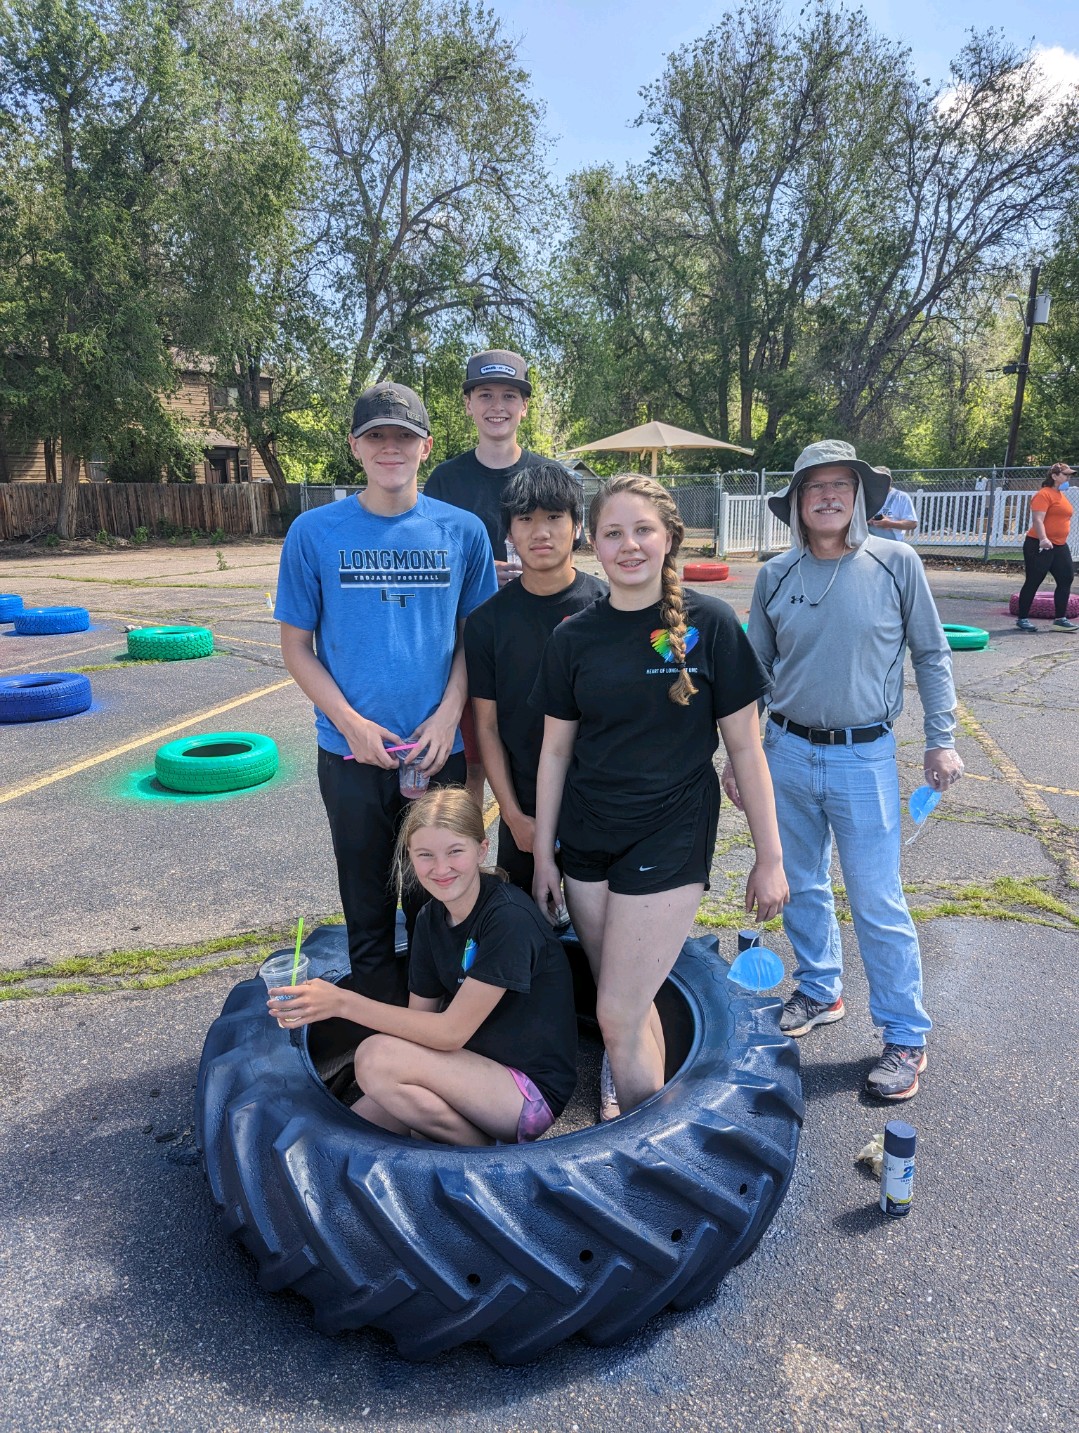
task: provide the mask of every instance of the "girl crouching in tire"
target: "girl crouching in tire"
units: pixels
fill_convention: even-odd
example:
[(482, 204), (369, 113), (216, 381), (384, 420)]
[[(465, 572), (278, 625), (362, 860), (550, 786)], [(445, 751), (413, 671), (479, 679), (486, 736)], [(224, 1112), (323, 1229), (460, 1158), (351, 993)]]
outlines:
[[(399, 833), (395, 865), (399, 888), (417, 882), (433, 898), (420, 911), (411, 943), (408, 1009), (378, 1002), (319, 979), (271, 992), (269, 1010), (286, 1024), (297, 1026), (339, 1016), (378, 1032), (361, 1042), (355, 1057), (356, 1080), (364, 1095), (351, 1107), (367, 1121), (399, 1134), (413, 1133), (447, 1144), (474, 1145), (535, 1140), (550, 1127), (572, 1095), (576, 1081), (576, 1022), (571, 973), (563, 948), (526, 895), (480, 868), (488, 852), (481, 811), (463, 788), (435, 788), (411, 804)], [(276, 995), (291, 995), (285, 1017)]]
[(617, 1094), (601, 1094), (603, 1117), (631, 1109), (658, 1091), (664, 1082), (664, 1037), (653, 1002), (689, 931), (708, 880), (717, 832), (720, 787), (713, 764), (718, 727), (734, 769), (742, 771), (753, 795), (744, 803), (757, 855), (746, 886), (746, 908), (763, 921), (776, 915), (788, 899), (769, 773), (760, 742), (757, 704), (768, 684), (731, 608), (719, 599), (683, 591), (674, 563), (685, 531), (671, 494), (653, 479), (624, 474), (613, 479), (592, 502), (589, 520), (591, 538), (610, 584), (610, 594), (556, 627), (546, 646), (532, 701), (546, 713), (538, 775), (534, 893), (541, 910), (551, 913), (559, 903), (558, 837), (568, 908), (596, 980), (598, 1017)]

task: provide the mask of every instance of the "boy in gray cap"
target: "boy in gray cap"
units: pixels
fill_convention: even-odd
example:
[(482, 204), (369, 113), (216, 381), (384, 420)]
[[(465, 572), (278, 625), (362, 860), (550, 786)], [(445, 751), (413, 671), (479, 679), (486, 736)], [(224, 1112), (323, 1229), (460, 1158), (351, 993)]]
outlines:
[[(796, 991), (785, 1003), (780, 1028), (795, 1037), (843, 1018), (842, 951), (829, 873), (834, 837), (869, 987), (871, 1017), (883, 1031), (884, 1051), (866, 1078), (866, 1092), (888, 1101), (906, 1100), (915, 1095), (926, 1063), (925, 1037), (932, 1024), (923, 1007), (920, 950), (900, 881), (900, 796), (892, 725), (903, 708), (904, 658), (909, 648), (924, 713), (926, 783), (943, 792), (964, 772), (954, 746), (955, 698), (949, 650), (920, 559), (904, 544), (869, 535), (867, 515), (880, 513), (891, 479), (861, 460), (848, 443), (824, 440), (802, 451), (786, 491), (769, 499), (771, 510), (792, 529), (793, 548), (768, 562), (757, 576), (747, 635), (772, 681), (764, 745), (773, 783), (790, 900), (784, 911), (784, 928), (794, 950)], [(741, 806), (729, 762), (721, 778), (728, 797)]]
[(524, 358), (508, 350), (487, 350), (468, 359), (463, 387), (465, 410), (476, 425), (477, 447), (437, 465), (424, 485), (426, 495), (473, 513), (483, 522), (491, 542), (500, 588), (520, 571), (508, 563), (500, 508), (505, 488), (516, 474), (538, 458), (520, 447), (516, 439), (519, 426), (526, 415), (532, 390)]
[[(425, 495), (475, 514), (485, 526), (494, 556), (499, 588), (520, 573), (520, 566), (507, 561), (506, 535), (502, 523), (502, 497), (514, 476), (537, 460), (538, 456), (519, 447), (516, 433), (527, 412), (532, 389), (524, 358), (509, 350), (489, 350), (473, 355), (467, 362), (463, 388), (465, 408), (476, 427), (477, 447), (437, 465), (424, 486)], [(471, 707), (467, 705), (461, 721), (468, 769), (467, 788), (481, 807), (483, 803), (484, 773)]]

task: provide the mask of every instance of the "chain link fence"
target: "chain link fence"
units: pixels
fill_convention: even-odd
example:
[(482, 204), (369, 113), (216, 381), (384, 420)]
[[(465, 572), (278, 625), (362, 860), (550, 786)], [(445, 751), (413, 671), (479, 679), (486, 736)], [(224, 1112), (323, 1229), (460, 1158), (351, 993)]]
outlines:
[[(1017, 554), (1030, 525), (1030, 499), (1048, 472), (1048, 468), (1028, 467), (1005, 469), (991, 466), (986, 468), (892, 469), (893, 484), (911, 497), (918, 525), (909, 540), (916, 549), (989, 559)], [(715, 556), (761, 556), (785, 550), (790, 544), (790, 529), (770, 512), (766, 497), (786, 488), (792, 475), (789, 471), (739, 470), (665, 478), (687, 530), (688, 546), (710, 545)], [(303, 484), (301, 511), (342, 499), (362, 491), (362, 484), (339, 487)], [(591, 503), (602, 484), (602, 479), (582, 475), (586, 530)], [(1079, 521), (1075, 519), (1069, 543), (1073, 554), (1079, 558)]]

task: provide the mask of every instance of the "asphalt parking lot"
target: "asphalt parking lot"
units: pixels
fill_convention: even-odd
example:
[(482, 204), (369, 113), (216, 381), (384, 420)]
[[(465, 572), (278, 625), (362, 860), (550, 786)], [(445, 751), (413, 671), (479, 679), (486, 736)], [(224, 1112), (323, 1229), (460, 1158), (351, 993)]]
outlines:
[[(755, 1254), (727, 1278), (714, 1302), (686, 1314), (661, 1316), (622, 1348), (602, 1350), (571, 1341), (531, 1368), (504, 1370), (473, 1347), (423, 1367), (404, 1364), (380, 1335), (318, 1336), (303, 1300), (260, 1292), (250, 1259), (220, 1233), (191, 1140), (193, 1085), (202, 1041), (227, 992), (297, 918), (332, 918), (338, 906), (330, 849), (315, 782), (311, 710), (282, 669), (266, 595), (274, 590), (278, 547), (258, 544), (35, 556), (1, 563), (0, 586), (34, 604), (81, 602), (91, 612), (92, 630), (67, 637), (17, 638), (0, 627), (0, 673), (87, 669), (95, 707), (65, 721), (0, 728), (0, 882), (6, 911), (0, 941), (4, 1180), (0, 1237), (0, 1428), (13, 1430), (520, 1429), (1062, 1430), (1076, 1426), (1074, 1123), (1068, 1113), (1079, 925), (1079, 765), (1069, 733), (1079, 704), (1079, 642), (1042, 624), (1036, 638), (1017, 633), (1006, 611), (1012, 577), (941, 569), (929, 574), (943, 619), (989, 629), (989, 649), (955, 656), (966, 776), (903, 861), (924, 945), (927, 1005), (936, 1022), (922, 1092), (907, 1111), (920, 1135), (916, 1208), (904, 1222), (877, 1215), (874, 1184), (853, 1158), (885, 1118), (858, 1093), (875, 1046), (849, 925), (848, 1019), (801, 1043), (808, 1116), (788, 1198)], [(279, 744), (282, 770), (268, 785), (228, 798), (180, 799), (152, 787), (153, 752), (175, 734), (228, 730), (262, 731)], [(732, 955), (739, 886), (750, 856), (741, 817), (724, 809), (712, 885), (699, 915)], [(123, 660), (128, 625), (201, 622), (215, 630), (216, 655), (196, 661), (136, 666)], [(904, 790), (920, 782), (920, 714), (913, 685), (898, 733)], [(757, 565), (745, 562), (716, 591), (745, 613)]]

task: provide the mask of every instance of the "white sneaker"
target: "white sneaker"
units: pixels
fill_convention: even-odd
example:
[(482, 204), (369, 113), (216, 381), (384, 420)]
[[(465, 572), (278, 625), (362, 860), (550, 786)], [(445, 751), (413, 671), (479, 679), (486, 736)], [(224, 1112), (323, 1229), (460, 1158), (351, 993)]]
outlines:
[(600, 1122), (608, 1122), (620, 1116), (620, 1109), (608, 1055), (605, 1049), (603, 1055), (600, 1076), (600, 1093), (599, 1108)]

